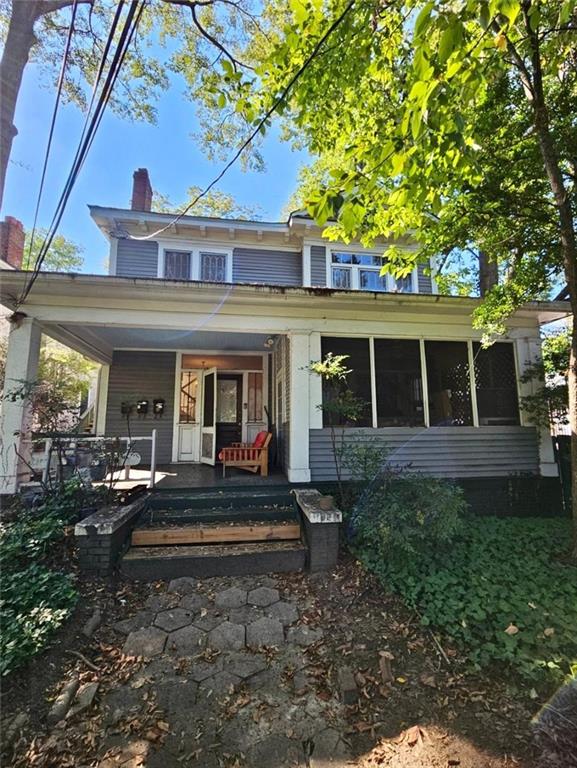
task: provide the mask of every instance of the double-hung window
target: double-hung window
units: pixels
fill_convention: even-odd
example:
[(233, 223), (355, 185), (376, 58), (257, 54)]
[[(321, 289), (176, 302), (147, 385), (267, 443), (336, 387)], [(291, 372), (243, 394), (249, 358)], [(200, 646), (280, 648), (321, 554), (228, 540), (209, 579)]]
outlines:
[(412, 275), (398, 279), (389, 274), (381, 275), (380, 272), (384, 262), (382, 256), (376, 254), (358, 253), (339, 251), (332, 251), (331, 256), (331, 284), (333, 288), (348, 289), (355, 289), (369, 291), (411, 292), (413, 288), (413, 282)]
[(183, 280), (190, 280), (191, 274), (191, 253), (182, 251), (165, 250), (165, 271), (164, 275), (166, 279)]

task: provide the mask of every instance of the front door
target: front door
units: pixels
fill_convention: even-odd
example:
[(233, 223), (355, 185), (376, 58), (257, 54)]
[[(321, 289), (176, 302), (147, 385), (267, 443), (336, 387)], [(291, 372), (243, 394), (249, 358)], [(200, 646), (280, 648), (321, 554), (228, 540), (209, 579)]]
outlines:
[(217, 387), (217, 368), (211, 368), (202, 371), (202, 424), (200, 434), (200, 458), (201, 462), (214, 466), (216, 457), (216, 423), (218, 392)]
[(217, 408), (216, 422), (217, 426), (216, 437), (216, 449), (218, 454), (223, 447), (230, 446), (233, 442), (242, 442), (242, 400), (243, 378), (242, 374), (226, 374), (218, 374), (217, 383)]
[(200, 458), (200, 383), (201, 371), (183, 370), (181, 373), (180, 388), (179, 411), (178, 444), (178, 461), (199, 462)]

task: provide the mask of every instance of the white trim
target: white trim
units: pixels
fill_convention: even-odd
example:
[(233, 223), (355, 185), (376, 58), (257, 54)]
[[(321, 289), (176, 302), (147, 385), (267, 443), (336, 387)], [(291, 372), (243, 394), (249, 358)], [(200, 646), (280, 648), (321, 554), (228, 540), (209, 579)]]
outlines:
[[(309, 417), (311, 429), (321, 429), (323, 426), (323, 414), (320, 406), (323, 400), (322, 393), (322, 380), (320, 376), (316, 375), (311, 377), (309, 384)], [(311, 332), (309, 339), (309, 353), (311, 362), (319, 361), (322, 359), (321, 336), (321, 332)]]
[(371, 411), (372, 427), (377, 429), (378, 425), (377, 393), (376, 386), (376, 372), (375, 359), (374, 338), (372, 335), (369, 339), (369, 365), (371, 394)]
[(289, 334), (289, 349), (290, 353), (289, 364), (290, 409), (289, 422), (290, 435), (289, 439), (288, 478), (290, 482), (310, 482), (309, 445), (310, 419), (310, 392), (309, 383), (312, 375), (308, 367), (310, 361), (309, 334), (305, 333)]
[(117, 272), (117, 265), (118, 243), (118, 238), (110, 236), (109, 262), (108, 269), (108, 274), (112, 276), (116, 276)]
[(109, 364), (102, 364), (98, 373), (97, 394), (97, 404), (96, 409), (95, 432), (96, 435), (105, 435), (106, 431), (106, 423), (108, 396), (110, 368)]
[(477, 398), (476, 389), (476, 381), (474, 365), (473, 343), (470, 339), (467, 343), (467, 349), (469, 372), (469, 378), (470, 394), (472, 414), (473, 426), (479, 428), (479, 419)]
[(180, 410), (180, 385), (182, 370), (182, 352), (176, 352), (175, 371), (174, 394), (173, 421), (172, 450), (172, 462), (174, 463), (178, 462), (179, 446), (180, 441), (179, 428), (180, 424), (179, 420)]
[(428, 380), (425, 345), (425, 339), (420, 337), (419, 342), (421, 369), (421, 376), (423, 405), (423, 416), (425, 428), (430, 428), (430, 411), (428, 391)]
[(437, 273), (438, 275), (438, 259), (435, 257), (430, 258), (431, 279), (432, 289), (432, 294), (439, 295), (439, 289), (438, 284), (436, 278)]
[(307, 287), (311, 285), (311, 245), (307, 243), (303, 245), (302, 256), (302, 278), (303, 286)]

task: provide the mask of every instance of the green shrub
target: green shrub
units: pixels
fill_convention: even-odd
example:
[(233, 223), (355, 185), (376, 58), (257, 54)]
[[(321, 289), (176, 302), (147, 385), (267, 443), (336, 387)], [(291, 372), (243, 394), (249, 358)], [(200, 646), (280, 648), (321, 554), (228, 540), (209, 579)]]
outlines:
[(0, 635), (0, 674), (5, 675), (27, 661), (34, 653), (43, 648), (54, 631), (60, 627), (69, 614), (76, 601), (76, 593), (72, 576), (61, 572), (52, 571), (41, 565), (30, 565), (26, 569), (11, 573), (2, 573), (2, 592), (0, 600), (0, 624), (2, 628)]
[(58, 550), (64, 539), (64, 527), (71, 517), (71, 497), (77, 493), (72, 487), (59, 503), (57, 495), (51, 495), (43, 505), (35, 509), (23, 508), (16, 511), (15, 520), (0, 525), (0, 643), (0, 674), (4, 675), (26, 662), (30, 656), (45, 646), (51, 635), (67, 618), (76, 601), (76, 592), (73, 575), (50, 567), (59, 554)]
[(402, 566), (408, 559), (415, 558), (428, 551), (447, 545), (460, 529), (462, 517), (468, 508), (461, 489), (445, 480), (419, 475), (401, 475), (388, 478), (362, 500), (354, 522), (356, 546), (380, 562)]
[(401, 595), (407, 604), (420, 612), (424, 624), (433, 626), (464, 651), (477, 668), (501, 661), (530, 679), (559, 678), (570, 672), (571, 664), (577, 657), (577, 568), (563, 564), (559, 557), (567, 548), (570, 541), (570, 522), (563, 520), (485, 517), (468, 519), (449, 547), (431, 547), (416, 557), (386, 561), (366, 537), (357, 551), (360, 559), (386, 583)]

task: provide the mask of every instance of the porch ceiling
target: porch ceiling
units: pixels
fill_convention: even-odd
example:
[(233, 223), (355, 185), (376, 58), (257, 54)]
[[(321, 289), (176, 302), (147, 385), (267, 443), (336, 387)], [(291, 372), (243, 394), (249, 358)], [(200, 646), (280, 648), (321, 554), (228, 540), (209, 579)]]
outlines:
[(47, 334), (89, 356), (106, 363), (111, 359), (113, 351), (123, 349), (158, 350), (238, 352), (245, 351), (262, 352), (268, 350), (264, 343), (271, 337), (266, 334), (217, 332), (198, 329), (186, 330), (142, 329), (126, 327), (108, 327), (92, 325), (78, 325), (48, 324), (44, 328)]

